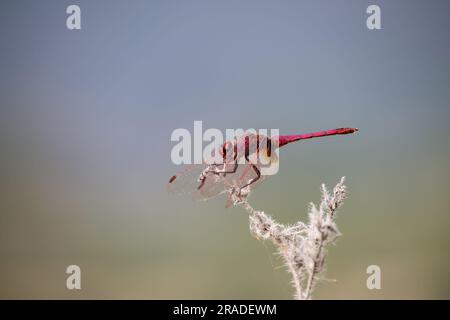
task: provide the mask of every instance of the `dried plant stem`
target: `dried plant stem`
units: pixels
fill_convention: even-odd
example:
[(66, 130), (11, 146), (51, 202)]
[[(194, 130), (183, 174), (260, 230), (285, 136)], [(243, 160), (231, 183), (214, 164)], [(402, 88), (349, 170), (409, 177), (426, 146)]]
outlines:
[(318, 207), (311, 203), (308, 224), (299, 221), (291, 226), (286, 226), (277, 222), (270, 216), (261, 211), (255, 210), (247, 201), (249, 190), (244, 193), (237, 194), (230, 190), (230, 197), (235, 205), (241, 205), (249, 214), (250, 231), (259, 239), (269, 239), (274, 243), (283, 259), (288, 270), (292, 277), (292, 282), (295, 292), (294, 298), (301, 300), (311, 299), (311, 295), (319, 275), (324, 269), (327, 245), (335, 242), (340, 233), (335, 223), (336, 211), (342, 205), (346, 196), (345, 177), (340, 180), (331, 193), (322, 184), (322, 199)]
[(301, 280), (296, 270), (292, 261), (288, 260), (285, 259), (286, 266), (288, 267), (288, 270), (292, 277), (292, 284), (295, 290), (295, 293), (294, 298), (298, 299), (299, 301), (304, 296), (302, 292), (301, 281)]
[[(314, 262), (313, 265), (312, 271), (309, 275), (308, 278), (307, 285), (304, 296), (304, 299), (307, 300), (310, 298), (311, 293), (313, 285), (313, 282), (316, 276), (316, 262)], [(321, 250), (319, 250), (318, 254), (315, 258), (316, 261), (320, 255)]]

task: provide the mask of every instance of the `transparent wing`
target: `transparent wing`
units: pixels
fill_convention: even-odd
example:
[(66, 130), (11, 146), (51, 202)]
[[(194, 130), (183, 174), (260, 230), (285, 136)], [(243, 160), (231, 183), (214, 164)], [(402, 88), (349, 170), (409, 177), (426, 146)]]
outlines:
[[(237, 139), (232, 143), (228, 144), (226, 156), (226, 163), (219, 165), (209, 165), (204, 164), (198, 165), (194, 164), (185, 166), (182, 170), (170, 178), (168, 185), (169, 192), (176, 194), (191, 194), (192, 198), (196, 200), (206, 200), (232, 189), (233, 188), (242, 188), (252, 181), (255, 181), (249, 186), (250, 190), (254, 189), (257, 185), (263, 181), (264, 177), (260, 176), (256, 181), (253, 180), (259, 176), (258, 172), (260, 168), (258, 163), (250, 163), (241, 161), (246, 155), (254, 155), (263, 150), (267, 140), (264, 136), (263, 139), (255, 135), (251, 134)], [(235, 164), (236, 160), (239, 163), (236, 168)]]
[[(224, 193), (234, 187), (241, 188), (257, 175), (251, 164), (244, 164), (238, 165), (235, 172), (231, 172), (234, 168), (234, 164), (226, 164), (224, 169), (223, 165), (217, 167), (218, 170), (223, 170), (229, 172), (220, 175), (212, 172), (206, 173), (203, 184), (199, 179), (202, 174), (207, 167), (206, 165), (187, 165), (175, 175), (171, 177), (167, 186), (169, 192), (175, 194), (179, 194), (183, 195), (190, 194), (193, 199), (201, 201), (211, 198), (220, 194)], [(255, 188), (263, 179), (262, 175), (257, 181), (250, 186), (251, 189)]]
[[(230, 186), (223, 177), (211, 172), (205, 174), (205, 178), (203, 182), (199, 180), (202, 174), (208, 167), (208, 165), (197, 165), (193, 164), (191, 165), (187, 165), (179, 172), (170, 178), (167, 188), (170, 193), (183, 195), (190, 194), (193, 199), (201, 201), (209, 199), (226, 191)], [(231, 165), (225, 164), (225, 171), (231, 171)], [(223, 165), (216, 167), (221, 170), (224, 170)]]
[[(219, 175), (212, 173), (208, 173), (202, 186), (200, 182), (196, 189), (192, 195), (193, 199), (198, 200), (206, 200), (213, 197), (225, 192), (231, 187), (224, 178), (224, 176)], [(224, 165), (227, 170), (229, 169), (229, 165)], [(223, 165), (219, 167), (219, 169), (223, 169)], [(229, 174), (224, 174), (227, 175)]]
[(189, 164), (191, 165), (186, 165), (178, 172), (170, 178), (167, 187), (168, 191), (173, 194), (183, 195), (188, 194), (192, 194), (197, 188), (199, 184), (198, 180), (201, 174), (207, 166), (203, 165)]

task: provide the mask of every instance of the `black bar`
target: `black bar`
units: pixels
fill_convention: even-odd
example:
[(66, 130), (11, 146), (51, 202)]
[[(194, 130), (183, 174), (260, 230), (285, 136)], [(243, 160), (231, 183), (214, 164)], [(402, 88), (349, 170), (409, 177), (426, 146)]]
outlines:
[(104, 317), (108, 315), (128, 319), (132, 318), (145, 319), (305, 319), (310, 316), (317, 318), (332, 317), (349, 317), (354, 316), (359, 319), (364, 319), (368, 317), (379, 317), (383, 319), (387, 316), (399, 315), (403, 318), (409, 314), (417, 316), (420, 312), (436, 314), (440, 311), (445, 312), (450, 305), (449, 301), (434, 301), (430, 300), (418, 301), (407, 300), (401, 301), (388, 300), (364, 301), (347, 300), (341, 301), (328, 300), (324, 301), (296, 301), (274, 300), (183, 300), (153, 300), (149, 301), (117, 300), (29, 300), (13, 301), (0, 301), (0, 307), (4, 315), (10, 313), (16, 317), (24, 313), (28, 313), (34, 316), (54, 316), (64, 320), (67, 316), (84, 318), (88, 316), (98, 315)]

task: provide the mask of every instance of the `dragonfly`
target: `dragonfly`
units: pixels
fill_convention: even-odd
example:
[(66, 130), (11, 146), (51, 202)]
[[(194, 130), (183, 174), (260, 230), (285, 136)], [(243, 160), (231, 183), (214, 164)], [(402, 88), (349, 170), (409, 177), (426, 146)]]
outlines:
[(273, 137), (252, 133), (248, 133), (225, 142), (211, 155), (222, 161), (214, 161), (210, 159), (202, 164), (187, 164), (177, 173), (170, 177), (167, 187), (170, 193), (177, 194), (190, 194), (194, 200), (203, 201), (228, 192), (229, 194), (226, 204), (227, 207), (246, 196), (257, 186), (264, 181), (266, 176), (261, 174), (261, 167), (273, 164), (279, 161), (276, 149), (297, 141), (328, 136), (351, 134), (358, 131), (358, 128), (340, 128), (303, 134), (283, 135)]

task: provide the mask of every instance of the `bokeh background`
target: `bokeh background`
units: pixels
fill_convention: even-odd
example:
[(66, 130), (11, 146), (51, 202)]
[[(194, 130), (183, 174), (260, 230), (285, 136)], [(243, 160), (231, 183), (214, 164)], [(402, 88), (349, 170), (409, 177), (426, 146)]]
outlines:
[[(337, 219), (343, 235), (337, 246), (330, 248), (326, 277), (337, 282), (320, 282), (313, 297), (323, 299), (450, 299), (450, 169), (450, 60), (450, 1), (249, 1), (8, 1), (1, 2), (0, 26), (0, 298), (251, 299), (290, 299), (292, 292), (287, 274), (269, 243), (263, 244), (249, 234), (247, 214), (240, 208), (225, 209), (223, 197), (200, 203), (167, 194), (166, 181), (178, 168), (170, 162), (171, 132), (178, 127), (192, 130), (194, 120), (202, 120), (205, 128), (279, 128), (282, 133), (306, 132), (346, 126), (360, 127), (359, 134), (302, 142), (281, 151), (280, 173), (268, 179), (252, 194), (251, 203), (285, 223), (305, 218), (309, 201), (319, 201), (319, 185), (324, 182), (332, 186), (344, 175), (348, 177), (349, 197)], [(81, 8), (82, 30), (70, 32), (66, 27), (66, 6), (77, 3)], [(65, 268), (74, 263), (82, 269), (82, 290), (67, 291)], [(382, 30), (371, 31), (366, 28), (366, 7), (372, 3), (381, 6)], [(382, 271), (382, 290), (366, 289), (366, 266), (378, 264)]]

